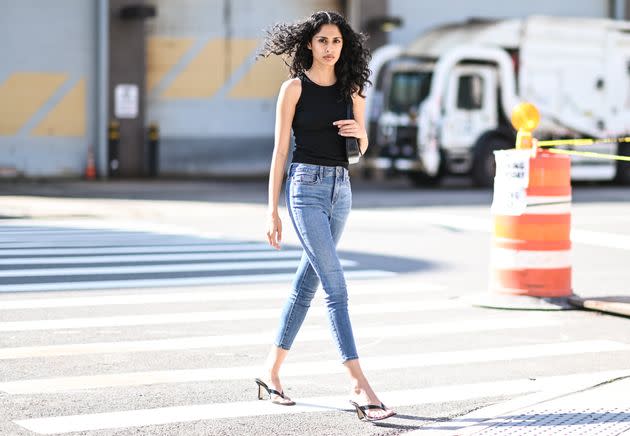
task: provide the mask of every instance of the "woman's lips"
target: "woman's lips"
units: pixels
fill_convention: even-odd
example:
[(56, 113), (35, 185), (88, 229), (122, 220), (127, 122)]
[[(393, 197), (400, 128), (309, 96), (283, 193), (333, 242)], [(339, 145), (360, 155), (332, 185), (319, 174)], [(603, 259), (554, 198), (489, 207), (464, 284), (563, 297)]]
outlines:
[(330, 55), (326, 55), (328, 56), (324, 56), (324, 59), (329, 60), (334, 60), (334, 56)]

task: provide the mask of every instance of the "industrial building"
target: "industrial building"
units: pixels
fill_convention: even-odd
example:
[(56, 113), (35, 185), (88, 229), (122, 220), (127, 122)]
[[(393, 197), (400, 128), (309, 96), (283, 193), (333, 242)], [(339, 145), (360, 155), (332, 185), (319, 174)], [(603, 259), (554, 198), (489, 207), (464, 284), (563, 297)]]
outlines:
[[(266, 173), (271, 156), (276, 96), (281, 83), (288, 75), (281, 58), (256, 60), (256, 53), (264, 37), (264, 30), (275, 22), (296, 20), (318, 10), (336, 10), (346, 14), (353, 26), (369, 34), (371, 49), (387, 43), (407, 44), (429, 27), (473, 17), (519, 17), (533, 14), (630, 19), (630, 0), (532, 0), (525, 2), (446, 0), (436, 3), (422, 0), (286, 0), (145, 0), (0, 0), (0, 8), (0, 124), (0, 178), (82, 177), (93, 159), (98, 177), (142, 177), (152, 174), (167, 177), (233, 176), (256, 176)], [(148, 127), (155, 126), (150, 139)]]

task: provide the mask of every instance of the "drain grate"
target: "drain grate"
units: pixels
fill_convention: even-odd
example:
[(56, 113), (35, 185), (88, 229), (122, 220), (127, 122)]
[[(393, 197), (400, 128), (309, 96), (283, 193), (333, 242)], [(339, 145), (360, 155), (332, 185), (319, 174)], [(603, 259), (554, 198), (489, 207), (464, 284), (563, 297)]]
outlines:
[(630, 430), (630, 409), (603, 408), (597, 409), (556, 409), (542, 410), (537, 408), (519, 415), (503, 416), (483, 423), (488, 426), (479, 432), (473, 434), (478, 435), (590, 435), (610, 436), (619, 435), (626, 430)]

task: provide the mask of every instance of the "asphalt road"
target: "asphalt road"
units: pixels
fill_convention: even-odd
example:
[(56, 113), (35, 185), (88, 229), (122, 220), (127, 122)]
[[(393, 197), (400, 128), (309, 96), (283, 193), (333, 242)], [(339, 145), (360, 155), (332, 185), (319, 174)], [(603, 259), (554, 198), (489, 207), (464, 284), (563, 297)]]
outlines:
[[(404, 181), (354, 183), (354, 209), (339, 248), (348, 273), (351, 312), (363, 367), (384, 402), (398, 411), (398, 416), (376, 425), (359, 422), (346, 401), (347, 381), (327, 329), (323, 300), (317, 298), (285, 366), (284, 388), (299, 405), (285, 408), (257, 400), (254, 382), (269, 346), (300, 250), (284, 210), (285, 238), (283, 251), (275, 252), (262, 246), (265, 214), (265, 183), (224, 181), (4, 184), (0, 191), (0, 272), (0, 434), (179, 435), (394, 435), (417, 429), (430, 430), (434, 423), (531, 392), (543, 392), (554, 383), (570, 384), (593, 374), (630, 369), (630, 324), (626, 318), (585, 311), (511, 311), (480, 308), (474, 304), (487, 294), (492, 193), (454, 180), (441, 189), (411, 189)], [(630, 259), (630, 190), (603, 184), (575, 186), (573, 213), (573, 291), (580, 296), (629, 296), (627, 266)]]

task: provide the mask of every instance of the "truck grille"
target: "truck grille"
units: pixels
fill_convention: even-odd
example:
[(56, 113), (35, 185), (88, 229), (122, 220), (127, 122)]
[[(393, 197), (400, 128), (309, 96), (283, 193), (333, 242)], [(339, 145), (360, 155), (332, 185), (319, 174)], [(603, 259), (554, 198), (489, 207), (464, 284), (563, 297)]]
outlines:
[(417, 126), (398, 126), (396, 130), (394, 143), (384, 144), (381, 153), (381, 157), (404, 158), (414, 158), (417, 154), (417, 149), (416, 142), (418, 130)]

